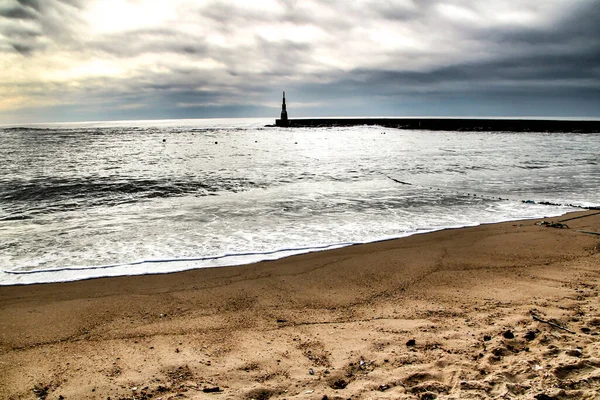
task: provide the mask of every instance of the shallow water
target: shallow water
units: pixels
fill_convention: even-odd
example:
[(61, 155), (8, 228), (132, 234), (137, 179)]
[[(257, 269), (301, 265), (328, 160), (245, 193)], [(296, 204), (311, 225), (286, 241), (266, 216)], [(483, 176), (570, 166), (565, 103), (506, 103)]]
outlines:
[[(271, 119), (226, 119), (220, 120), (147, 121), (37, 125), (26, 127), (0, 127), (0, 157), (0, 284), (64, 281), (95, 277), (175, 271), (194, 268), (235, 265), (299, 253), (402, 236), (439, 229), (524, 218), (558, 215), (574, 209), (566, 205), (600, 206), (600, 134), (453, 132), (408, 131), (366, 126), (339, 128), (284, 129), (265, 126)], [(525, 204), (522, 200), (547, 201), (564, 206)]]

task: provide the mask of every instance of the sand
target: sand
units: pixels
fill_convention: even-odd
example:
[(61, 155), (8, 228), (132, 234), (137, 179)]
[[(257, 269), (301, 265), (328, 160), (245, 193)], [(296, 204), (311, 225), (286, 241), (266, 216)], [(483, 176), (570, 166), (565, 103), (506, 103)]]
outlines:
[(175, 399), (351, 399), (600, 399), (600, 236), (578, 231), (600, 232), (600, 213), (586, 210), (550, 220), (570, 219), (564, 229), (536, 225), (537, 219), (449, 230), (237, 267), (208, 269), (161, 275), (96, 279), (71, 283), (0, 287), (0, 399)]

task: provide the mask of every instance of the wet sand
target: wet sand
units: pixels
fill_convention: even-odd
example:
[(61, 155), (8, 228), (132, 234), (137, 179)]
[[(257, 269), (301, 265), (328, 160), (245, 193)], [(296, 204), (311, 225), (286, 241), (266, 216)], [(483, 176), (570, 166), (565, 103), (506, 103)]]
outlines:
[(585, 211), (547, 220), (565, 220), (569, 228), (561, 229), (536, 225), (540, 220), (519, 221), (443, 231), (237, 267), (206, 269), (163, 275), (95, 279), (70, 283), (0, 287), (0, 398), (13, 399), (156, 399), (161, 398), (272, 399), (479, 399), (484, 398), (565, 399), (599, 399), (600, 376), (600, 236), (579, 231), (600, 232), (600, 216), (597, 211)]

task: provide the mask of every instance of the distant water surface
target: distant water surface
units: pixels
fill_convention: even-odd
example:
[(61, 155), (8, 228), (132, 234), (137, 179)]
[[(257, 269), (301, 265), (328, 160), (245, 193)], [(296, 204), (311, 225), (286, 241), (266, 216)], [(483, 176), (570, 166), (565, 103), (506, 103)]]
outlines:
[[(338, 128), (285, 129), (265, 127), (271, 119), (224, 119), (210, 120), (140, 121), (0, 127), (0, 284), (66, 281), (93, 277), (168, 272), (186, 269), (240, 264), (305, 252), (410, 235), (420, 232), (515, 219), (558, 215), (574, 209), (566, 205), (600, 206), (600, 134), (452, 132), (409, 131), (369, 126)], [(564, 206), (525, 204), (522, 200), (553, 202)]]

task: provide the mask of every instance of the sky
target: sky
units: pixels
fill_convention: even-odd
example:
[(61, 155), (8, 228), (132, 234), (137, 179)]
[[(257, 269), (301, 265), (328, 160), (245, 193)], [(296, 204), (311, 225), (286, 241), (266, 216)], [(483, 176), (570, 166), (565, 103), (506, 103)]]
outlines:
[(281, 91), (286, 90), (289, 117), (328, 116), (499, 116), (600, 117), (600, 0), (246, 0), (0, 0), (0, 123), (230, 117), (278, 117), (281, 107)]

